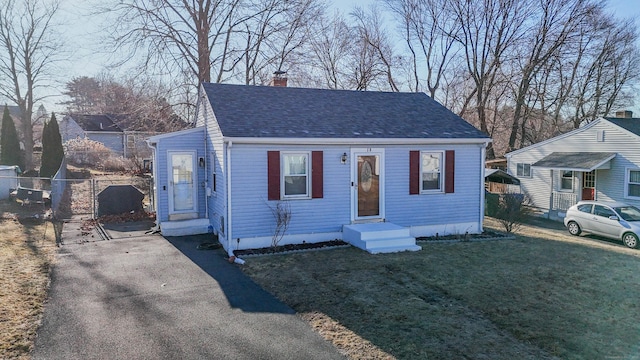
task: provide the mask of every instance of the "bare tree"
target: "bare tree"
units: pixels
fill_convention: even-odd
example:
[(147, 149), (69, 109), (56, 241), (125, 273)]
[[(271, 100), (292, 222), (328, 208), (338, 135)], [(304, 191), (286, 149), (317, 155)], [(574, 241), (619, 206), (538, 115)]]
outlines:
[(68, 105), (67, 112), (73, 114), (108, 114), (114, 116), (115, 121), (129, 130), (142, 131), (155, 131), (162, 132), (180, 130), (187, 125), (173, 110), (167, 99), (171, 94), (171, 88), (148, 77), (139, 76), (116, 79), (110, 74), (104, 73), (98, 77), (82, 77), (74, 78), (66, 84), (67, 91), (63, 93), (71, 99), (63, 103)]
[(372, 88), (383, 89), (389, 89), (396, 92), (400, 90), (399, 86), (396, 82), (394, 75), (394, 71), (398, 68), (398, 57), (394, 52), (391, 40), (387, 32), (384, 28), (382, 19), (378, 7), (374, 4), (366, 11), (360, 7), (356, 7), (351, 14), (356, 23), (355, 27), (355, 31), (357, 35), (357, 46), (355, 50), (358, 64), (354, 73), (358, 90), (367, 90)]
[[(456, 0), (451, 3), (453, 13), (460, 25), (460, 31), (454, 35), (464, 54), (464, 61), (474, 85), (473, 91), (467, 95), (470, 101), (473, 97), (475, 101), (475, 110), (480, 129), (489, 134), (487, 123), (487, 105), (496, 84), (499, 80), (501, 70), (516, 43), (523, 34), (522, 27), (527, 15), (528, 8), (525, 1), (515, 0), (488, 0), (481, 2), (471, 2), (463, 0)], [(495, 157), (494, 151), (490, 143), (487, 148), (487, 157), (491, 159)]]
[(445, 0), (386, 0), (386, 4), (395, 16), (398, 25), (408, 49), (411, 62), (411, 80), (408, 86), (413, 91), (419, 91), (425, 88), (432, 98), (436, 98), (436, 93), (440, 87), (446, 72), (453, 71), (449, 66), (454, 50), (454, 36), (459, 30), (458, 18), (448, 15)]
[(528, 109), (532, 108), (531, 104), (526, 101), (529, 95), (532, 83), (540, 72), (546, 68), (546, 64), (552, 60), (554, 54), (561, 50), (564, 45), (573, 37), (578, 35), (579, 27), (597, 10), (599, 5), (594, 5), (590, 1), (578, 0), (543, 0), (530, 3), (532, 9), (527, 22), (531, 24), (522, 42), (519, 53), (522, 55), (516, 58), (525, 60), (518, 65), (519, 80), (514, 97), (514, 110), (507, 151), (516, 149), (516, 140), (520, 134), (521, 145), (525, 137)]
[(637, 46), (638, 34), (630, 21), (619, 23), (607, 16), (595, 18), (599, 23), (592, 46), (586, 49), (587, 53), (580, 65), (578, 83), (574, 90), (578, 91), (572, 96), (574, 100), (572, 105), (573, 113), (572, 120), (574, 128), (578, 128), (582, 122), (590, 122), (601, 116), (607, 115), (612, 109), (614, 105), (624, 104), (623, 91), (629, 82), (636, 81), (640, 75), (638, 68), (639, 55)]
[(222, 82), (235, 77), (248, 84), (255, 83), (261, 76), (283, 66), (290, 56), (307, 38), (304, 34), (308, 24), (325, 10), (321, 0), (292, 0), (288, 1), (270, 0), (124, 0), (115, 4), (114, 8), (107, 11), (116, 11), (120, 17), (111, 36), (114, 46), (134, 56), (141, 49), (145, 49), (146, 65), (152, 64), (168, 73), (191, 73), (200, 82)]
[(192, 1), (172, 0), (123, 0), (110, 5), (105, 11), (115, 11), (118, 15), (118, 20), (113, 28), (112, 37), (113, 43), (117, 48), (130, 51), (132, 57), (141, 49), (146, 49), (146, 63), (157, 65), (168, 72), (189, 72), (198, 78), (198, 82), (212, 82), (212, 68), (217, 69), (217, 73), (213, 80), (219, 82), (222, 78), (229, 60), (227, 56), (231, 36), (245, 19), (239, 14), (242, 7), (242, 0), (196, 0)]
[(32, 123), (32, 116), (34, 109), (34, 104), (43, 99), (44, 95), (39, 95), (41, 89), (51, 77), (51, 70), (55, 63), (61, 60), (61, 47), (59, 34), (55, 32), (56, 25), (54, 21), (59, 9), (59, 3), (55, 0), (5, 0), (0, 8), (0, 93), (8, 99), (17, 104), (23, 114), (18, 128), (22, 138), (22, 143), (24, 147), (25, 166), (28, 170), (33, 168), (33, 149), (34, 145)]
[(349, 56), (353, 51), (353, 40), (355, 37), (353, 30), (345, 21), (344, 17), (340, 14), (336, 12), (331, 19), (323, 18), (313, 35), (309, 44), (310, 52), (313, 56), (313, 61), (309, 61), (309, 67), (315, 68), (320, 74), (322, 80), (318, 82), (319, 86), (334, 89), (344, 89), (348, 88), (346, 81), (347, 76), (345, 73), (348, 67)]
[(257, 84), (269, 82), (273, 70), (282, 70), (285, 65), (295, 60), (295, 52), (302, 48), (309, 39), (308, 31), (324, 12), (325, 7), (319, 0), (293, 0), (285, 2), (278, 0), (259, 0), (250, 5), (248, 13), (253, 14), (242, 25), (243, 31), (238, 32), (238, 36), (242, 39), (243, 49), (240, 53), (241, 62), (243, 66), (238, 68), (237, 72), (242, 75), (242, 81), (246, 84)]

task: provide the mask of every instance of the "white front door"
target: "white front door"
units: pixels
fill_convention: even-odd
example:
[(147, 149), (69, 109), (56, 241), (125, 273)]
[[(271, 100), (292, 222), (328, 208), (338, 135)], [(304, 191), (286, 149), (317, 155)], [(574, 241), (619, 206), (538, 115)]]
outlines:
[(366, 148), (367, 149), (352, 149), (351, 153), (352, 165), (351, 173), (352, 181), (352, 220), (377, 220), (384, 219), (384, 153), (383, 149)]
[(168, 152), (169, 184), (169, 214), (192, 214), (197, 216), (196, 171), (196, 166), (195, 162), (196, 154), (192, 151), (181, 151), (179, 152)]

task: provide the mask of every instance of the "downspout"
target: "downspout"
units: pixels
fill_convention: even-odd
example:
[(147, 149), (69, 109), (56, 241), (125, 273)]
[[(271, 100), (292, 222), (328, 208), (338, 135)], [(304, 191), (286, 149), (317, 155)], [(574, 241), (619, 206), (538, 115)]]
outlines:
[[(209, 188), (208, 177), (208, 170), (209, 162), (207, 141), (208, 129), (205, 121), (203, 125), (205, 126), (203, 142), (204, 140), (204, 157), (205, 161), (204, 170), (205, 173), (204, 178), (205, 204), (205, 216), (209, 221), (209, 228), (211, 231), (211, 222), (209, 218), (209, 203), (211, 192)], [(195, 115), (196, 120), (194, 126), (198, 126), (198, 118), (202, 99), (204, 99), (204, 95), (199, 96), (196, 104)]]
[(231, 140), (229, 140), (226, 147), (226, 175), (227, 211), (227, 249), (229, 257), (234, 256), (232, 245), (232, 217), (231, 204), (232, 204), (231, 197), (232, 199), (231, 190), (231, 149), (233, 144)]
[(547, 219), (551, 219), (551, 212), (553, 208), (554, 200), (554, 170), (550, 168), (550, 193), (549, 204), (547, 214)]
[(148, 138), (145, 142), (148, 147), (152, 150), (152, 171), (153, 187), (152, 191), (153, 195), (153, 199), (151, 202), (153, 208), (151, 210), (155, 212), (156, 216), (156, 222), (155, 220), (156, 225), (154, 231), (159, 231), (160, 226), (159, 223), (157, 210), (157, 206), (156, 202), (158, 197), (157, 190), (157, 172), (158, 164), (156, 164), (156, 152), (157, 148), (150, 143)]
[(597, 193), (598, 193), (597, 188), (598, 180), (597, 182), (598, 176), (598, 169), (595, 169), (594, 176), (594, 193), (593, 200), (596, 201), (598, 200)]
[(485, 166), (486, 160), (486, 147), (489, 143), (485, 143), (481, 148), (481, 164), (480, 199), (480, 207), (479, 222), (480, 228), (478, 229), (482, 234), (483, 230), (483, 224), (485, 212), (485, 176), (486, 176), (485, 172), (486, 164)]
[[(204, 134), (204, 157), (205, 161), (204, 170), (205, 173), (204, 178), (205, 203), (205, 218), (209, 219), (209, 202), (210, 198), (211, 190), (209, 190), (208, 175), (208, 168), (209, 164), (208, 157), (207, 136), (207, 132), (205, 129)], [(211, 223), (209, 223), (209, 229), (211, 229)]]

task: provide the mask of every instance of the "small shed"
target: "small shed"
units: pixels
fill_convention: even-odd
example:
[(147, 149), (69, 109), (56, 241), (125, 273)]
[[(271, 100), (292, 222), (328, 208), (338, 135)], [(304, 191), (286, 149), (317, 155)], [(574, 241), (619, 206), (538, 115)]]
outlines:
[(488, 192), (501, 194), (508, 193), (520, 193), (520, 180), (504, 171), (499, 169), (485, 169), (485, 188)]
[(128, 184), (126, 185), (110, 185), (108, 186), (98, 194), (98, 216), (109, 215), (115, 215), (125, 213), (140, 211), (143, 209), (143, 205), (144, 193), (133, 185)]
[(19, 180), (18, 175), (22, 172), (18, 166), (12, 166), (0, 165), (0, 200), (6, 199), (10, 197), (10, 193), (18, 188), (19, 184)]

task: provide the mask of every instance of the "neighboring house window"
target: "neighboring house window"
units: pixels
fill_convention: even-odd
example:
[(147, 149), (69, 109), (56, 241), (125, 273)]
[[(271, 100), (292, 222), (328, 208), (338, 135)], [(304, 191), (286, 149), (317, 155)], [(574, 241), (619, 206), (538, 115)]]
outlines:
[(573, 171), (564, 170), (562, 171), (561, 182), (561, 190), (568, 190), (572, 191), (573, 189)]
[(268, 169), (268, 200), (323, 198), (323, 151), (301, 152), (291, 152), (267, 151)]
[(455, 182), (455, 151), (451, 150), (445, 151), (410, 151), (409, 177), (409, 194), (448, 193), (453, 193)]
[(531, 171), (531, 164), (525, 163), (517, 163), (517, 176), (520, 177), (530, 177), (532, 176)]
[(627, 176), (627, 188), (626, 195), (629, 197), (640, 197), (640, 170), (634, 170), (628, 169)]
[(131, 148), (130, 149), (135, 147), (135, 135), (127, 135), (126, 140), (127, 138), (127, 148)]
[(442, 175), (441, 173), (443, 154), (442, 152), (421, 152), (421, 192), (441, 192), (442, 188)]

